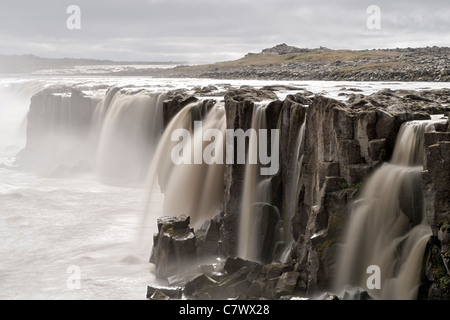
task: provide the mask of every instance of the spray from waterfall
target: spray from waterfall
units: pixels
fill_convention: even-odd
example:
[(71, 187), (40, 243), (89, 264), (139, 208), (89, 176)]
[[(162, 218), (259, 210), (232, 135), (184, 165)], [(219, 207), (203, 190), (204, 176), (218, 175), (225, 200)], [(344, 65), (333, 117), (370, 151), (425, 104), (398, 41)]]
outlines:
[(379, 266), (381, 271), (381, 289), (372, 289), (368, 290), (373, 297), (381, 299), (416, 299), (420, 277), (420, 271), (424, 252), (431, 230), (424, 213), (421, 180), (423, 165), (424, 146), (423, 141), (425, 132), (434, 131), (433, 121), (412, 121), (404, 124), (399, 133), (391, 163), (387, 163), (377, 170), (368, 181), (359, 200), (355, 202), (348, 229), (345, 235), (344, 244), (339, 261), (336, 288), (338, 292), (348, 286), (358, 287), (367, 290), (367, 281), (369, 276), (367, 270), (369, 266)]

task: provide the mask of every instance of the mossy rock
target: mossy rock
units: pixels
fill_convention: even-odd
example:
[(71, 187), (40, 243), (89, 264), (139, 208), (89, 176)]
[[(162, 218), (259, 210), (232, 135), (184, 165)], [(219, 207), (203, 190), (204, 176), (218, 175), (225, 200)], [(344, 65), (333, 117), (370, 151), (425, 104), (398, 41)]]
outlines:
[(450, 297), (450, 276), (447, 275), (447, 276), (442, 277), (439, 282), (439, 287), (442, 291), (444, 296), (448, 298)]
[(162, 226), (162, 231), (163, 233), (167, 233), (170, 237), (180, 236), (181, 235), (185, 235), (187, 230), (176, 229), (173, 227), (173, 223), (168, 223)]
[(438, 280), (446, 276), (447, 274), (445, 267), (443, 263), (440, 250), (437, 246), (433, 246), (432, 253), (432, 265), (433, 267), (432, 272), (434, 279)]
[(319, 261), (321, 261), (322, 257), (322, 253), (323, 253), (325, 249), (330, 248), (334, 245), (340, 243), (342, 239), (342, 237), (335, 237), (337, 238), (332, 238), (324, 241), (320, 243), (316, 246), (316, 249), (318, 256)]

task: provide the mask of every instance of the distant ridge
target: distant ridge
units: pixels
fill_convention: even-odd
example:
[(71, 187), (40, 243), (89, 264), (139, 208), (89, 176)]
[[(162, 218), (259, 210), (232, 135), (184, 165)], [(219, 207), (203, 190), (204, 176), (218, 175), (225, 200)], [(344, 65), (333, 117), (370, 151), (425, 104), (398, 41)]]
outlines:
[(78, 66), (107, 65), (149, 65), (156, 64), (160, 65), (169, 64), (174, 64), (177, 62), (161, 62), (139, 61), (117, 61), (109, 60), (87, 59), (65, 58), (45, 58), (29, 54), (29, 55), (0, 55), (0, 73), (29, 73), (40, 70), (68, 68)]
[[(138, 68), (123, 68), (119, 70), (111, 70), (99, 73), (104, 76), (142, 76), (172, 78), (198, 78), (252, 80), (304, 80), (339, 81), (399, 81), (450, 82), (450, 48), (445, 47), (406, 48), (358, 50), (337, 50), (321, 47), (313, 49), (307, 48), (300, 48), (282, 43), (270, 48), (263, 49), (260, 53), (249, 53), (237, 60), (200, 65), (191, 65), (181, 62), (122, 62), (107, 60), (83, 59), (74, 59), (70, 58), (56, 59), (41, 58), (33, 55), (11, 56), (0, 55), (0, 74), (9, 73), (22, 74), (42, 70), (71, 68), (77, 66), (108, 65), (142, 65)], [(153, 65), (164, 65), (168, 68), (151, 67)], [(169, 65), (179, 65), (173, 68)]]
[(263, 49), (261, 53), (249, 53), (245, 56), (260, 55), (268, 54), (271, 55), (284, 55), (288, 54), (305, 53), (315, 52), (319, 51), (328, 50), (330, 49), (323, 47), (317, 48), (319, 49), (299, 48), (294, 46), (290, 46), (284, 43), (283, 43), (270, 48)]
[(152, 76), (228, 79), (269, 80), (312, 80), (335, 81), (419, 81), (450, 82), (450, 48), (446, 47), (407, 48), (358, 50), (335, 50), (322, 47), (316, 49), (298, 48), (284, 43), (263, 50), (259, 53), (250, 53), (237, 60), (197, 66), (182, 66), (152, 74)]

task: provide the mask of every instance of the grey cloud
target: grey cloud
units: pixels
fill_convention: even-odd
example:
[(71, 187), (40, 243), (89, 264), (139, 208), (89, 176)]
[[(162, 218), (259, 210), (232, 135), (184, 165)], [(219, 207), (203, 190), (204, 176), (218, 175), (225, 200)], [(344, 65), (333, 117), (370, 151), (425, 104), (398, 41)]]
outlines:
[[(448, 0), (410, 1), (367, 0), (325, 1), (301, 0), (226, 0), (137, 0), (133, 1), (117, 0), (113, 1), (99, 0), (52, 1), (48, 0), (34, 1), (15, 0), (0, 3), (0, 39), (2, 43), (0, 53), (31, 53), (47, 56), (89, 57), (122, 60), (184, 60), (211, 61), (235, 59), (250, 51), (256, 52), (264, 48), (283, 42), (302, 47), (319, 47), (359, 49), (405, 46), (450, 45), (449, 32), (450, 7)], [(82, 11), (82, 30), (70, 31), (64, 26), (67, 18), (66, 9), (69, 4), (78, 4)], [(382, 30), (368, 30), (366, 26), (367, 7), (372, 4), (380, 6), (382, 13)]]

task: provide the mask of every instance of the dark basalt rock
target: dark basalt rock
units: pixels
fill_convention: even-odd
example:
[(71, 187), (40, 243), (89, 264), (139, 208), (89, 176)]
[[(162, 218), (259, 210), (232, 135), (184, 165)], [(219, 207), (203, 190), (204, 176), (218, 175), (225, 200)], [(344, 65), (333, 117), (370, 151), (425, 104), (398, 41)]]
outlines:
[(209, 294), (212, 290), (217, 284), (217, 282), (210, 278), (204, 275), (199, 275), (186, 284), (184, 288), (184, 292), (187, 297), (194, 298), (206, 298), (207, 296), (211, 297)]
[(199, 257), (204, 256), (215, 256), (219, 255), (219, 236), (221, 224), (215, 220), (207, 220), (200, 229), (195, 232), (197, 240), (198, 255)]
[(250, 261), (241, 259), (242, 258), (231, 258), (229, 256), (225, 262), (223, 269), (225, 270), (228, 275), (232, 275), (244, 267), (253, 268), (259, 264), (255, 262)]
[(155, 273), (157, 278), (164, 279), (174, 275), (180, 271), (185, 270), (187, 266), (195, 264), (197, 259), (197, 250), (195, 234), (189, 227), (190, 218), (184, 215), (177, 217), (165, 217), (158, 219), (158, 227), (159, 233), (154, 235), (154, 242), (150, 262), (155, 264)]
[(190, 104), (198, 101), (199, 99), (186, 93), (182, 94), (177, 94), (171, 98), (165, 101), (163, 105), (163, 115), (164, 127), (167, 127), (170, 122), (176, 114), (180, 112), (183, 108)]
[(248, 86), (242, 86), (238, 89), (233, 89), (228, 91), (225, 95), (225, 101), (231, 99), (240, 102), (246, 100), (250, 100), (255, 102), (259, 102), (265, 99), (276, 100), (277, 98), (276, 94), (272, 91), (261, 89), (261, 90)]
[(275, 292), (278, 297), (294, 294), (297, 288), (298, 278), (299, 280), (300, 274), (297, 272), (288, 272), (283, 274), (282, 274), (275, 288)]
[[(170, 299), (181, 299), (182, 297), (182, 288), (178, 287), (164, 287), (152, 286), (148, 286), (147, 289), (147, 299), (155, 300), (153, 296), (154, 296), (156, 292), (160, 296), (162, 294)], [(160, 300), (162, 299), (158, 299), (156, 300)]]

